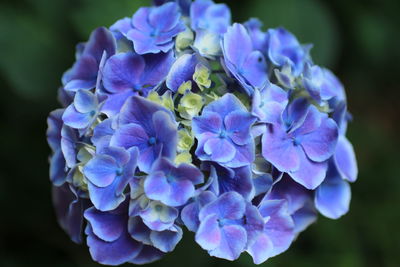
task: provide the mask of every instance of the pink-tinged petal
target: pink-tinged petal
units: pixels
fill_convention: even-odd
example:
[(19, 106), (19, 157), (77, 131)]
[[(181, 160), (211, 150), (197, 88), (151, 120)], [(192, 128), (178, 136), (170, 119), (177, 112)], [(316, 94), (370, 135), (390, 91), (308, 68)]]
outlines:
[(221, 230), (221, 240), (220, 244), (216, 249), (209, 251), (209, 255), (213, 256), (233, 261), (233, 260), (237, 259), (244, 250), (247, 242), (247, 235), (245, 230), (242, 226), (236, 225), (226, 225)]
[(217, 214), (213, 214), (206, 217), (202, 220), (198, 229), (196, 233), (195, 239), (198, 244), (204, 249), (207, 250), (211, 250), (216, 248), (220, 245), (221, 239), (221, 231), (219, 227), (217, 219), (218, 219)]
[(266, 131), (262, 137), (262, 154), (265, 159), (270, 162), (279, 170), (283, 172), (295, 171), (299, 169), (300, 163), (300, 152), (303, 153), (299, 147), (297, 147), (293, 144), (293, 140), (290, 139), (285, 131), (281, 127), (277, 126), (269, 126)]
[(315, 162), (307, 158), (307, 157), (303, 151), (298, 153), (300, 162), (298, 170), (289, 173), (290, 176), (298, 183), (302, 185), (308, 189), (313, 190), (321, 184), (325, 178), (328, 166), (327, 162)]
[(336, 123), (331, 119), (324, 119), (321, 124), (318, 130), (312, 132), (301, 137), (301, 145), (309, 158), (314, 161), (320, 162), (324, 161), (328, 159), (332, 156), (335, 151), (336, 146), (338, 138), (338, 129)]
[(358, 171), (357, 163), (353, 146), (346, 137), (340, 136), (337, 143), (336, 150), (334, 156), (334, 160), (337, 168), (341, 176), (348, 181), (353, 182), (357, 179)]
[(251, 256), (253, 258), (253, 262), (256, 264), (260, 264), (264, 262), (269, 258), (272, 257), (273, 246), (272, 242), (269, 237), (265, 234), (263, 233), (258, 236), (254, 243), (247, 247), (247, 251)]
[(117, 175), (118, 166), (114, 158), (110, 156), (106, 155), (97, 155), (86, 164), (83, 170), (84, 175), (88, 178), (89, 181), (99, 187), (105, 187), (109, 185), (113, 182)]

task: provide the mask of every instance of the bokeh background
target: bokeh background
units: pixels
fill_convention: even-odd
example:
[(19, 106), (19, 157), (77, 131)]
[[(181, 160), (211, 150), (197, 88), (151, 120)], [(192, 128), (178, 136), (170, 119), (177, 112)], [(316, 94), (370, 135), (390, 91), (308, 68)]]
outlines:
[[(337, 267), (400, 266), (400, 140), (399, 135), (400, 63), (400, 1), (396, 0), (239, 0), (226, 1), (232, 8), (234, 21), (244, 22), (248, 17), (259, 17), (266, 27), (283, 26), (296, 34), (302, 43), (315, 43), (312, 53), (316, 63), (333, 69), (346, 86), (350, 110), (355, 118), (348, 131), (349, 138), (355, 146), (359, 164), (359, 179), (352, 187), (353, 196), (350, 213), (339, 220), (333, 221), (320, 217), (317, 224), (312, 225), (292, 246), (289, 251), (268, 261), (262, 266), (333, 266)], [(71, 242), (58, 225), (52, 208), (47, 158), (50, 151), (45, 141), (46, 117), (49, 112), (57, 107), (56, 94), (62, 73), (73, 64), (75, 44), (87, 39), (91, 30), (100, 25), (110, 26), (117, 18), (131, 15), (140, 5), (149, 4), (148, 0), (3, 0), (0, 3), (0, 126), (0, 266), (99, 266), (92, 262), (85, 246), (78, 246)], [(233, 263), (209, 257), (193, 240), (193, 235), (188, 233), (173, 253), (151, 266), (253, 266), (249, 257), (245, 256)]]

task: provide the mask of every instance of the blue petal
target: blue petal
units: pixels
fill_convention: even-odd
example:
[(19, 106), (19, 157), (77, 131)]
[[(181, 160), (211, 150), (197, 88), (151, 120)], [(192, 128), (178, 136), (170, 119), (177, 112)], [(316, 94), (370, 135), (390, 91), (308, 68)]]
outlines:
[(89, 113), (89, 112), (97, 110), (98, 102), (98, 101), (95, 95), (89, 91), (85, 90), (80, 90), (76, 92), (74, 99), (74, 106), (77, 111), (81, 113)]
[(336, 150), (334, 156), (334, 160), (337, 168), (341, 176), (345, 179), (353, 183), (357, 178), (358, 171), (357, 164), (353, 147), (346, 137), (340, 136), (337, 143)]
[(97, 155), (86, 164), (83, 170), (83, 172), (90, 182), (99, 187), (104, 187), (109, 186), (113, 182), (117, 175), (118, 168), (117, 163), (113, 157), (106, 155)]
[(177, 244), (178, 244), (182, 237), (183, 233), (181, 228), (177, 226), (176, 226), (170, 230), (162, 231), (163, 232), (152, 231), (150, 235), (150, 238), (154, 247), (158, 249), (163, 252), (169, 252), (173, 251)]
[[(317, 189), (315, 195), (315, 205), (319, 212), (325, 216), (332, 219), (337, 219), (343, 215), (346, 214), (349, 209), (349, 206), (351, 197), (351, 193), (349, 184), (340, 177), (336, 170), (329, 170), (327, 176), (325, 180)], [(330, 168), (334, 168), (333, 166)]]
[(78, 112), (74, 106), (75, 105), (71, 105), (66, 108), (66, 109), (62, 117), (63, 120), (65, 124), (73, 128), (78, 129), (83, 129), (87, 127), (91, 124), (93, 120), (93, 115), (92, 117), (90, 113), (82, 113)]
[(183, 82), (192, 80), (192, 77), (195, 71), (195, 68), (198, 62), (198, 60), (195, 54), (185, 54), (180, 56), (172, 66), (169, 72), (166, 80), (166, 84), (168, 88), (174, 92), (176, 92)]

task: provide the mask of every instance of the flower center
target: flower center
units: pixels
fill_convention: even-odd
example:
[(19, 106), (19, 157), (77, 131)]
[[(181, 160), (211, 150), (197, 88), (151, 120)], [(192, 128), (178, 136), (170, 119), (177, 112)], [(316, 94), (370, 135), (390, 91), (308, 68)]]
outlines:
[(121, 176), (123, 174), (123, 170), (124, 169), (120, 168), (116, 170), (116, 174), (117, 176)]
[(225, 138), (227, 134), (226, 133), (224, 130), (222, 130), (219, 135), (220, 138), (223, 139)]
[(153, 145), (156, 144), (157, 141), (155, 137), (150, 137), (148, 140), (149, 145)]

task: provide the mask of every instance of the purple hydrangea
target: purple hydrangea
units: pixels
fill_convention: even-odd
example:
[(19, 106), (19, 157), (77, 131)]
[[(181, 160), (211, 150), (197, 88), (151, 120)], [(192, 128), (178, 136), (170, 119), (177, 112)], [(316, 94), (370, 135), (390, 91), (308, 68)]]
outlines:
[(94, 30), (87, 42), (77, 44), (75, 64), (63, 75), (58, 97), (62, 108), (52, 111), (48, 118), (47, 138), (51, 151), (49, 172), (54, 206), (60, 226), (75, 243), (86, 243), (93, 260), (103, 265), (144, 264), (158, 260), (175, 249), (187, 231), (193, 232), (196, 243), (212, 256), (233, 261), (245, 253), (251, 256), (255, 264), (260, 264), (288, 249), (299, 234), (316, 221), (319, 213), (328, 218), (337, 219), (348, 212), (351, 198), (350, 183), (356, 181), (358, 173), (355, 151), (346, 134), (351, 118), (343, 85), (331, 71), (314, 64), (309, 53), (310, 46), (300, 44), (294, 35), (282, 28), (263, 30), (261, 20), (251, 19), (243, 24), (231, 23), (231, 14), (227, 5), (207, 0), (154, 0), (152, 7), (142, 7), (131, 17), (122, 18), (108, 28), (102, 27)]
[(211, 103), (204, 108), (201, 116), (193, 118), (193, 131), (199, 143), (196, 150), (196, 155), (202, 160), (210, 160), (218, 163), (223, 166), (232, 167), (240, 167), (250, 164), (254, 159), (254, 141), (250, 132), (251, 125), (255, 122), (255, 118), (249, 113), (244, 105), (233, 94), (225, 94), (222, 98)]
[(139, 54), (153, 53), (155, 54), (161, 52), (167, 52), (172, 49), (174, 44), (173, 39), (177, 34), (185, 29), (183, 23), (180, 19), (180, 14), (179, 7), (176, 3), (170, 2), (157, 7), (141, 8), (133, 15), (132, 22), (133, 29), (129, 30), (126, 37), (133, 42), (135, 51)]

